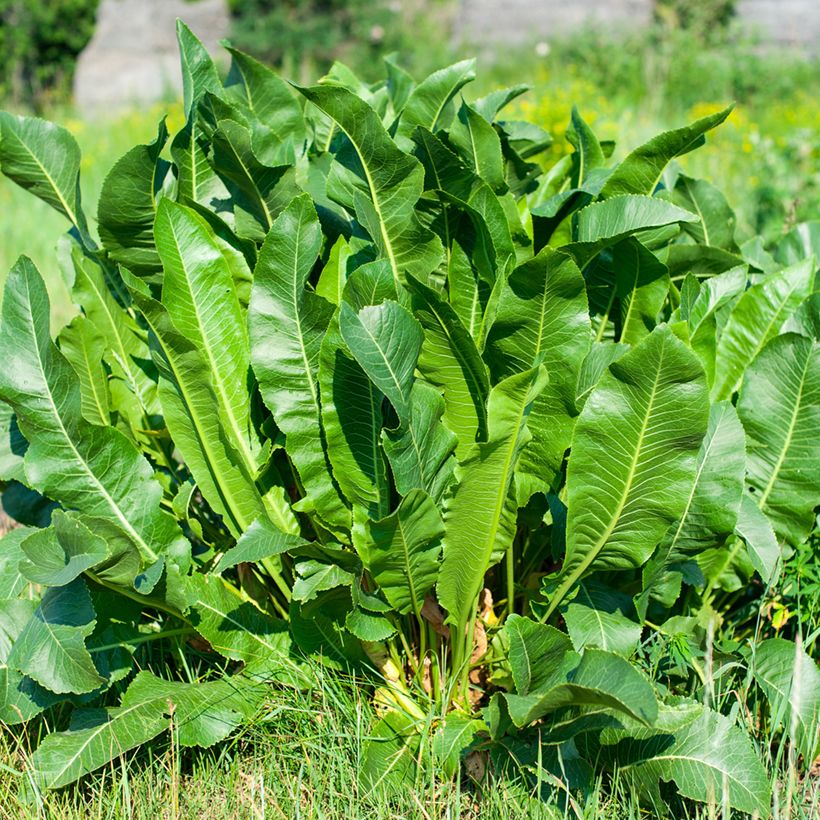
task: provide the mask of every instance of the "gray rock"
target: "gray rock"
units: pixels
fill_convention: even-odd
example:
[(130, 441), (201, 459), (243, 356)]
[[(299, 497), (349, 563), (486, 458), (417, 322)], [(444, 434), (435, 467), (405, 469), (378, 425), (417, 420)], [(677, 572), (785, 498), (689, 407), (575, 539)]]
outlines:
[(175, 31), (176, 17), (182, 18), (213, 54), (220, 54), (219, 40), (228, 35), (230, 22), (225, 0), (199, 0), (195, 2), (180, 0), (102, 0), (99, 7), (95, 35), (79, 57), (74, 80), (74, 100), (81, 109), (99, 112), (178, 97), (181, 92), (181, 77)]

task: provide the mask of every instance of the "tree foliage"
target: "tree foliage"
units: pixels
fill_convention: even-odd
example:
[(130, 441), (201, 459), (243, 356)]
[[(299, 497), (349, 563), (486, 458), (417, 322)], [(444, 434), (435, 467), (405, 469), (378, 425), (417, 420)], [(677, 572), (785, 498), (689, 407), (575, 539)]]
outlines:
[(0, 94), (9, 95), (18, 103), (39, 106), (48, 95), (66, 96), (70, 91), (76, 59), (93, 35), (99, 0), (0, 0), (0, 50), (4, 56), (0, 74)]

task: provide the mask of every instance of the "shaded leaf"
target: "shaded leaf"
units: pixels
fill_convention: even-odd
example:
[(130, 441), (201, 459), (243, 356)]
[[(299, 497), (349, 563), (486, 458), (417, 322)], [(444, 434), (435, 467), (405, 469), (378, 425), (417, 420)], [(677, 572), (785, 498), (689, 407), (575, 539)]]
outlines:
[(816, 434), (820, 424), (820, 345), (802, 336), (788, 334), (772, 339), (746, 371), (736, 408), (746, 433), (748, 445), (747, 481), (758, 505), (770, 520), (778, 537), (797, 547), (803, 542), (812, 528), (820, 481), (820, 440)]
[(425, 597), (432, 589), (437, 579), (444, 527), (441, 515), (429, 495), (419, 490), (412, 490), (402, 501), (394, 513), (379, 521), (370, 521), (366, 523), (367, 538), (358, 545), (358, 551), (364, 564), (391, 605), (402, 615), (412, 611), (419, 619)]

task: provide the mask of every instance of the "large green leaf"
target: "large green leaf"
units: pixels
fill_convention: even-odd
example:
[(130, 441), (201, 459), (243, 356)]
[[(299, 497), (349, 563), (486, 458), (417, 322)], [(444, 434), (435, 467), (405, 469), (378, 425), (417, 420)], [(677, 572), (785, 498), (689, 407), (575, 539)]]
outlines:
[(658, 786), (659, 781), (674, 781), (680, 794), (691, 799), (716, 804), (725, 803), (741, 811), (763, 817), (770, 816), (770, 796), (769, 778), (748, 735), (728, 718), (692, 702), (661, 708), (656, 726), (651, 729), (636, 727), (624, 732), (613, 729), (611, 741), (620, 740), (612, 751), (613, 762), (621, 773), (641, 791), (648, 792), (659, 810), (662, 804)]
[(445, 423), (458, 437), (458, 453), (463, 454), (473, 445), (477, 437), (482, 441), (486, 435), (487, 418), (486, 404), (489, 386), (486, 366), (482, 360), (473, 338), (461, 322), (452, 307), (435, 290), (410, 277), (408, 281), (413, 297), (413, 310), (425, 331), (418, 363), (419, 372), (426, 380), (443, 392), (445, 406), (443, 419)]
[[(635, 345), (654, 328), (666, 299), (670, 284), (667, 268), (655, 255), (631, 236), (613, 247), (613, 266), (615, 273), (615, 285), (612, 292), (618, 299), (621, 314), (616, 318), (620, 329), (619, 342)], [(599, 340), (603, 334), (599, 332)]]
[(289, 532), (284, 532), (273, 525), (264, 517), (259, 517), (238, 539), (236, 545), (227, 551), (222, 558), (218, 566), (218, 572), (223, 573), (228, 569), (244, 562), (254, 563), (270, 557), (275, 556), (296, 548), (305, 546), (309, 543), (299, 536)]
[(272, 412), (278, 427), (285, 434), (287, 450), (297, 469), (311, 506), (323, 520), (335, 527), (349, 528), (349, 515), (333, 481), (323, 439), (318, 377), (320, 346), (334, 309), (330, 303), (306, 288), (306, 282), (321, 248), (322, 234), (314, 206), (306, 194), (294, 200), (279, 216), (264, 243), (256, 266), (249, 314), (253, 365), (263, 398)]
[(346, 587), (339, 587), (323, 595), (318, 602), (302, 604), (292, 600), (290, 611), (290, 626), (295, 642), (305, 653), (319, 657), (324, 665), (336, 669), (351, 669), (369, 662), (359, 642), (346, 627), (346, 619), (352, 610), (350, 589)]
[(86, 245), (90, 243), (85, 215), (82, 210), (79, 178), (81, 157), (79, 148), (74, 138), (65, 128), (41, 119), (14, 115), (7, 112), (0, 112), (0, 171), (22, 187), (31, 192), (68, 218)]
[(478, 734), (486, 729), (486, 725), (483, 721), (455, 713), (451, 713), (445, 717), (433, 736), (431, 750), (433, 759), (448, 777), (454, 777), (458, 774), (464, 753), (471, 745)]
[(102, 539), (87, 539), (83, 537), (87, 532), (83, 526), (78, 527), (73, 520), (57, 509), (52, 518), (52, 528), (38, 530), (23, 542), (22, 549), (27, 558), (20, 563), (20, 570), (30, 582), (46, 586), (59, 587), (69, 584), (83, 572), (108, 558), (109, 553)]
[(678, 178), (672, 194), (673, 200), (682, 207), (698, 214), (700, 218), (700, 225), (688, 224), (684, 228), (699, 244), (731, 250), (735, 249), (734, 236), (736, 217), (721, 191), (707, 181), (694, 179), (682, 174)]
[(454, 460), (453, 453), (458, 439), (442, 421), (445, 410), (445, 402), (437, 390), (429, 384), (417, 380), (412, 386), (410, 400), (410, 416), (406, 426), (393, 430), (383, 430), (382, 435), (382, 444), (390, 464), (396, 489), (403, 496), (415, 489), (423, 490), (436, 501), (440, 501), (453, 479)]
[(688, 126), (660, 134), (630, 153), (617, 167), (609, 177), (601, 192), (602, 199), (625, 194), (639, 194), (652, 195), (667, 164), (674, 158), (691, 150), (702, 143), (704, 134), (722, 123), (731, 113), (732, 107), (702, 118)]
[(441, 244), (437, 237), (421, 225), (413, 209), (422, 192), (424, 172), (419, 162), (399, 149), (385, 130), (377, 114), (368, 104), (346, 89), (332, 86), (315, 86), (300, 89), (307, 99), (333, 119), (348, 139), (353, 150), (336, 155), (337, 160), (346, 164), (358, 182), (353, 201), (358, 221), (368, 232), (382, 257), (389, 261), (394, 278), (399, 283), (407, 272), (424, 279), (438, 264), (441, 257)]
[(159, 509), (162, 487), (154, 479), (151, 467), (131, 442), (115, 429), (91, 425), (82, 417), (79, 381), (71, 366), (54, 345), (49, 336), (49, 301), (42, 279), (31, 261), (23, 257), (11, 271), (6, 283), (0, 332), (0, 356), (6, 365), (0, 373), (0, 397), (14, 408), (21, 430), (30, 442), (25, 459), (27, 481), (44, 495), (58, 496), (65, 506), (115, 521), (133, 540), (146, 560), (153, 561), (162, 553), (185, 565), (189, 558), (189, 547), (172, 518)]
[(493, 127), (482, 115), (466, 102), (462, 102), (458, 111), (457, 118), (449, 130), (448, 137), (451, 144), (460, 151), (461, 155), (479, 177), (487, 183), (493, 191), (502, 194), (507, 190), (504, 160), (500, 138)]
[(293, 585), (293, 600), (304, 603), (315, 600), (321, 593), (341, 587), (350, 587), (354, 580), (354, 575), (336, 564), (311, 559), (299, 562), (296, 566), (296, 579)]
[(253, 122), (254, 147), (260, 154), (262, 161), (275, 164), (284, 161), (288, 153), (300, 150), (307, 136), (303, 113), (289, 85), (268, 67), (246, 54), (232, 48), (227, 48), (232, 58), (232, 65), (225, 89), (233, 101), (240, 100)]
[(597, 647), (628, 658), (636, 649), (641, 638), (642, 626), (634, 620), (632, 602), (628, 595), (612, 588), (590, 582), (581, 582), (578, 593), (563, 611), (563, 616), (574, 647), (579, 651), (586, 647)]
[(391, 605), (401, 614), (412, 612), (420, 619), (425, 596), (432, 590), (437, 578), (444, 528), (440, 513), (430, 496), (420, 490), (412, 490), (402, 501), (394, 513), (379, 521), (369, 521), (366, 526), (367, 536), (357, 547), (364, 564)]
[(665, 534), (656, 553), (643, 570), (643, 591), (636, 601), (642, 614), (645, 614), (648, 597), (655, 592), (654, 587), (668, 580), (670, 572), (680, 572), (671, 565), (702, 550), (720, 546), (733, 531), (737, 522), (743, 494), (746, 463), (745, 435), (734, 408), (729, 402), (720, 402), (711, 406), (707, 431), (699, 450), (694, 480), (687, 494), (683, 511), (679, 519)]
[[(55, 510), (53, 530), (38, 531), (31, 539), (41, 547), (38, 557), (31, 553), (31, 544), (25, 550), (31, 561), (21, 562), (19, 569), (34, 579), (36, 571), (39, 583), (55, 584), (60, 575), (71, 577), (75, 572), (79, 563), (85, 564), (84, 573), (97, 583), (110, 588), (115, 587), (129, 595), (138, 590), (140, 601), (147, 605), (153, 602), (160, 608), (176, 614), (187, 606), (183, 589), (168, 589), (166, 583), (158, 584), (163, 567), (160, 561), (141, 572), (141, 556), (127, 533), (109, 520), (70, 512), (64, 514)], [(49, 550), (51, 568), (43, 565), (43, 545)], [(43, 536), (50, 532), (57, 537), (50, 540)]]
[(732, 311), (719, 339), (716, 352), (716, 375), (712, 393), (713, 398), (720, 399), (730, 398), (740, 385), (744, 372), (770, 339), (777, 335), (782, 325), (810, 293), (814, 278), (814, 260), (806, 260), (780, 272), (768, 275), (764, 281), (749, 288), (741, 297)]
[(243, 457), (223, 416), (213, 411), (219, 401), (214, 388), (210, 368), (201, 348), (174, 325), (163, 305), (153, 299), (139, 281), (125, 276), (134, 299), (153, 331), (152, 353), (160, 374), (159, 393), (166, 425), (205, 498), (214, 510), (223, 517), (226, 525), (235, 536), (239, 536), (267, 507), (272, 517), (282, 529), (291, 532), (299, 529), (295, 516), (285, 502), (269, 496), (266, 505), (255, 483), (252, 468)]
[(66, 585), (49, 589), (28, 622), (19, 634), (8, 656), (8, 666), (28, 676), (55, 693), (87, 693), (95, 690), (105, 682), (95, 667), (91, 656), (84, 642), (94, 629), (96, 617), (86, 585), (80, 578)]
[(448, 622), (460, 628), (471, 622), (486, 571), (500, 559), (511, 545), (515, 534), (517, 507), (513, 482), (516, 462), (521, 449), (530, 439), (525, 424), (533, 401), (547, 380), (542, 366), (506, 378), (491, 391), (488, 403), (488, 441), (473, 445), (456, 469), (457, 486), (446, 503), (442, 566), (437, 586), (439, 601), (448, 613)]
[(348, 274), (348, 261), (351, 256), (351, 248), (344, 236), (340, 235), (331, 248), (326, 262), (316, 284), (315, 292), (336, 306), (340, 304)]
[(165, 199), (158, 207), (155, 229), (157, 247), (164, 269), (162, 301), (174, 326), (200, 350), (210, 370), (218, 410), (231, 436), (231, 441), (251, 469), (257, 466), (259, 446), (250, 427), (250, 404), (247, 384), (250, 361), (250, 347), (246, 323), (233, 282), (232, 274), (208, 224), (192, 210)]
[(575, 187), (578, 188), (584, 184), (591, 173), (605, 164), (605, 157), (598, 138), (587, 123), (582, 119), (577, 107), (573, 106), (571, 113), (570, 127), (567, 132), (567, 139), (576, 147), (577, 161), (578, 165), (577, 170), (573, 172), (575, 176)]
[(183, 128), (176, 135), (171, 142), (170, 151), (177, 173), (177, 200), (182, 203), (189, 204), (197, 203), (208, 208), (214, 208), (216, 203), (224, 201), (229, 197), (229, 192), (209, 162), (207, 153), (210, 148), (195, 112)]
[[(707, 375), (707, 380), (711, 388), (715, 383), (716, 356), (718, 337), (718, 316), (723, 326), (724, 315), (731, 305), (745, 291), (747, 280), (747, 272), (744, 266), (733, 268), (704, 280), (698, 287), (698, 292), (693, 303), (685, 305), (682, 300), (679, 317), (688, 321), (691, 347), (700, 357)], [(689, 281), (692, 283), (697, 282), (693, 274)]]
[(591, 707), (598, 710), (605, 709), (651, 724), (657, 715), (657, 702), (651, 685), (635, 666), (621, 656), (598, 649), (587, 649), (578, 663), (568, 670), (564, 670), (563, 681), (542, 692), (530, 692), (526, 697), (507, 693), (506, 700), (511, 719), (516, 726), (522, 728), (552, 712), (571, 707)]
[(758, 505), (771, 521), (777, 536), (795, 546), (800, 545), (807, 537), (813, 525), (820, 483), (820, 439), (817, 435), (820, 423), (820, 344), (802, 336), (787, 334), (775, 338), (766, 346), (746, 371), (736, 408), (746, 433), (748, 444), (747, 481)]
[(132, 148), (113, 166), (103, 183), (97, 210), (99, 231), (102, 244), (114, 260), (124, 265), (135, 275), (151, 275), (162, 269), (154, 241), (154, 224), (157, 200), (171, 163), (159, 157), (169, 136), (164, 118), (159, 125), (156, 141)]
[(144, 332), (130, 314), (122, 309), (107, 283), (104, 271), (98, 265), (75, 250), (72, 254), (74, 281), (72, 297), (82, 308), (85, 315), (105, 341), (106, 350), (103, 358), (110, 369), (109, 390), (112, 409), (122, 416), (124, 429), (135, 440), (141, 443), (146, 439), (142, 431), (150, 429), (152, 417), (160, 412), (156, 391), (156, 385), (146, 365), (150, 360), (150, 354)]
[(416, 127), (421, 126), (433, 132), (441, 125), (448, 125), (439, 121), (448, 104), (461, 88), (475, 78), (475, 59), (467, 59), (433, 72), (416, 86), (409, 95), (401, 113), (396, 134), (396, 141), (404, 150), (411, 146), (410, 138)]
[(409, 786), (414, 783), (417, 770), (417, 761), (420, 736), (415, 718), (398, 711), (390, 710), (371, 729), (363, 750), (363, 758), (358, 776), (365, 788), (371, 793), (388, 788), (396, 789)]
[(572, 216), (574, 243), (562, 245), (570, 239), (559, 231), (550, 239), (550, 244), (561, 246), (564, 251), (571, 254), (581, 269), (585, 270), (605, 249), (635, 234), (656, 229), (664, 229), (672, 235), (676, 232), (676, 224), (697, 221), (697, 216), (663, 199), (639, 195), (621, 195), (610, 199), (588, 205)]
[(423, 333), (419, 323), (397, 302), (388, 299), (379, 305), (363, 307), (358, 313), (345, 301), (340, 307), (340, 329), (346, 344), (358, 363), (374, 384), (391, 402), (402, 423), (407, 423), (410, 415), (410, 399), (414, 376), (414, 371), (422, 343)]
[(75, 370), (80, 383), (82, 410), (84, 416), (90, 423), (105, 426), (111, 423), (108, 376), (105, 370), (104, 359), (107, 346), (105, 338), (85, 316), (77, 316), (60, 333), (58, 340), (60, 350)]
[(577, 219), (577, 242), (600, 246), (641, 230), (660, 227), (679, 222), (695, 221), (697, 217), (692, 213), (663, 200), (647, 196), (626, 194), (590, 205), (578, 212)]
[(509, 658), (510, 668), (517, 695), (525, 696), (532, 692), (545, 691), (570, 668), (577, 665), (579, 656), (572, 651), (572, 645), (568, 636), (551, 626), (535, 622), (516, 614), (511, 614), (505, 623), (504, 629), (509, 641)]
[(582, 363), (590, 347), (591, 332), (584, 280), (572, 258), (545, 247), (536, 257), (516, 269), (510, 276), (502, 291), (495, 320), (488, 335), (485, 353), (493, 378), (497, 380), (543, 362), (550, 380), (534, 402), (526, 423), (533, 438), (521, 454), (518, 467), (517, 487), (520, 501), (525, 502), (535, 491), (548, 489), (569, 445), (576, 416), (575, 391)]
[[(31, 678), (23, 675), (7, 663), (9, 655), (20, 634), (31, 620), (37, 606), (37, 602), (29, 599), (13, 600), (0, 600), (0, 721), (9, 726), (26, 722), (48, 707), (61, 700), (63, 696), (50, 692)], [(6, 536), (5, 541), (11, 536)]]
[(215, 64), (200, 40), (194, 35), (190, 29), (181, 19), (177, 19), (176, 30), (182, 72), (184, 107), (186, 115), (190, 116), (195, 103), (208, 91), (218, 94), (222, 91), (222, 83)]
[(753, 497), (747, 494), (743, 494), (734, 532), (746, 543), (750, 561), (765, 583), (772, 584), (776, 581), (780, 566), (781, 551), (771, 523), (768, 518), (757, 505)]
[[(322, 420), (326, 437), (328, 454), (336, 481), (349, 502), (369, 507), (376, 519), (388, 513), (390, 500), (385, 463), (379, 443), (383, 422), (382, 413), (383, 394), (369, 378), (345, 344), (339, 326), (338, 311), (332, 318), (321, 345), (318, 377), (321, 395)], [(361, 268), (354, 272), (344, 290), (345, 300), (356, 310), (396, 296), (392, 275), (383, 262)]]
[(298, 682), (301, 676), (298, 663), (290, 657), (291, 642), (286, 623), (261, 611), (256, 604), (219, 577), (195, 573), (189, 580), (191, 612), (189, 617), (198, 632), (208, 641), (212, 648), (224, 656), (244, 663), (267, 678), (291, 683)]
[(807, 655), (800, 644), (779, 638), (761, 641), (754, 647), (751, 665), (753, 675), (765, 693), (770, 705), (773, 723), (782, 727), (804, 759), (804, 765), (810, 765), (820, 749), (820, 671), (815, 660)]
[(537, 688), (531, 688), (524, 694), (507, 694), (505, 698), (511, 719), (516, 726), (523, 727), (551, 712), (567, 707), (589, 706), (613, 710), (650, 725), (657, 716), (657, 703), (651, 684), (633, 665), (618, 655), (598, 649), (587, 649), (579, 661), (577, 653), (571, 652), (564, 655), (552, 669), (552, 674)]
[(287, 165), (269, 166), (259, 160), (252, 145), (251, 132), (244, 126), (231, 120), (221, 120), (212, 138), (214, 168), (223, 180), (232, 197), (236, 231), (239, 236), (261, 242), (279, 214), (300, 191), (296, 184), (294, 167)]
[(643, 565), (669, 526), (681, 516), (695, 476), (697, 454), (707, 427), (709, 405), (703, 370), (696, 356), (666, 327), (660, 327), (611, 366), (587, 401), (575, 427), (567, 474), (568, 522), (566, 556), (546, 616), (552, 612), (575, 583), (591, 571), (603, 569), (624, 569)]
[[(515, 253), (509, 220), (502, 201), (482, 179), (438, 137), (424, 128), (417, 128), (413, 135), (416, 155), (425, 168), (425, 189), (436, 192), (439, 209), (430, 226), (441, 236), (447, 253), (448, 283), (452, 303), (461, 316), (456, 297), (461, 297), (452, 276), (458, 271), (457, 255), (460, 250), (467, 268), (475, 268), (480, 276), (490, 282), (500, 275), (504, 275), (515, 260)], [(475, 318), (464, 323), (474, 336)], [(467, 311), (473, 316), (478, 312), (479, 306), (475, 305)]]
[(119, 706), (102, 709), (81, 709), (74, 712), (69, 730), (51, 734), (41, 742), (31, 759), (31, 774), (39, 787), (55, 789), (103, 766), (125, 752), (149, 741), (169, 729), (173, 729), (176, 740), (181, 746), (210, 746), (228, 736), (241, 722), (255, 712), (264, 693), (263, 687), (239, 676), (219, 681), (184, 683), (161, 680), (144, 670), (134, 678)]

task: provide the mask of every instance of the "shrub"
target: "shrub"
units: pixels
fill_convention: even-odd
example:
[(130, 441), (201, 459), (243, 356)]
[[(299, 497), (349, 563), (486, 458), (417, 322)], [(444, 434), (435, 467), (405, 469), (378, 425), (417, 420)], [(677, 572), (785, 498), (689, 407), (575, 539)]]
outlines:
[(654, 7), (654, 16), (657, 21), (668, 27), (675, 29), (686, 29), (691, 31), (702, 40), (712, 40), (725, 36), (725, 31), (735, 13), (736, 0), (705, 0), (697, 4), (688, 3), (684, 0), (656, 0)]
[(92, 37), (94, 30), (98, 0), (0, 0), (0, 48), (4, 56), (3, 66), (0, 70), (0, 93), (11, 96), (17, 103), (40, 106), (48, 96), (67, 97), (70, 92), (76, 58)]
[[(408, 55), (414, 65), (430, 65), (436, 54), (445, 53), (455, 7), (449, 0), (430, 0), (399, 3), (386, 0), (230, 0), (232, 45), (306, 82), (317, 72), (329, 69), (335, 60), (343, 60), (367, 77), (379, 72), (380, 54), (396, 50)], [(417, 47), (423, 41), (424, 48)]]
[[(474, 76), (472, 61), (456, 63), (417, 83), (390, 59), (383, 82), (368, 86), (339, 65), (316, 86), (291, 88), (270, 70), (236, 50), (226, 84), (197, 40), (179, 26), (187, 124), (170, 140), (163, 120), (154, 143), (133, 148), (113, 167), (102, 188), (94, 240), (79, 196), (79, 149), (66, 131), (40, 120), (1, 115), (0, 169), (68, 217), (72, 230), (60, 253), (80, 314), (51, 339), (47, 291), (33, 263), (21, 257), (7, 279), (0, 328), (1, 476), (19, 496), (15, 514), (27, 524), (1, 540), (3, 721), (14, 724), (73, 709), (70, 725), (43, 738), (30, 761), (33, 787), (58, 788), (173, 727), (182, 746), (215, 744), (253, 714), (270, 683), (305, 686), (310, 658), (356, 676), (381, 706), (360, 772), (368, 786), (398, 788), (428, 764), (453, 777), (467, 755), (500, 778), (516, 770), (536, 788), (555, 775), (572, 791), (589, 788), (597, 768), (618, 771), (644, 799), (659, 809), (671, 779), (683, 797), (767, 814), (770, 781), (742, 724), (713, 708), (714, 656), (743, 667), (772, 705), (770, 720), (809, 761), (817, 747), (818, 670), (798, 645), (779, 639), (743, 646), (716, 635), (720, 600), (751, 581), (774, 585), (784, 555), (810, 537), (817, 497), (819, 399), (814, 227), (802, 225), (773, 249), (735, 241), (733, 214), (716, 188), (666, 168), (726, 118), (728, 109), (652, 139), (611, 168), (610, 151), (575, 111), (567, 134), (574, 151), (545, 172), (533, 161), (550, 143), (544, 130), (500, 115), (524, 87), (500, 90), (468, 104), (459, 92)], [(667, 636), (679, 647), (674, 664), (655, 638)]]

